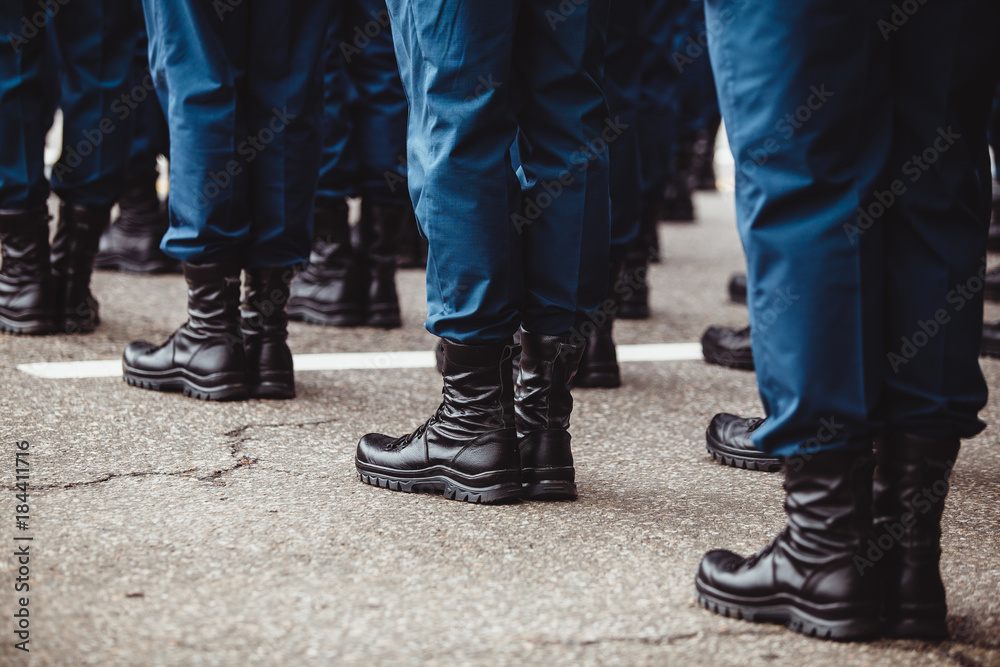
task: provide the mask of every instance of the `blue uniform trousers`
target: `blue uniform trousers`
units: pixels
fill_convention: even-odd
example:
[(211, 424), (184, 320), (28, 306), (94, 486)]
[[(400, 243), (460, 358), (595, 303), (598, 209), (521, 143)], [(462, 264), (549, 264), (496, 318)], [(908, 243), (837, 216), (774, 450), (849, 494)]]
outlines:
[[(428, 317), (425, 326), (431, 333), (470, 345), (507, 341), (520, 325), (538, 334), (565, 336), (601, 305), (606, 289), (609, 243), (608, 145), (618, 139), (623, 129), (610, 117), (601, 87), (609, 5), (602, 0), (567, 3), (554, 0), (507, 0), (473, 4), (456, 0), (388, 0), (396, 52), (409, 106), (407, 153), (409, 189), (418, 222), (430, 248), (427, 271)], [(510, 149), (516, 140), (519, 165), (515, 171)]]
[[(150, 174), (156, 170), (158, 155), (169, 155), (169, 143), (167, 126), (163, 111), (156, 93), (149, 67), (148, 52), (148, 39), (145, 28), (145, 22), (140, 20), (132, 63), (131, 95), (134, 101), (131, 147), (128, 162), (128, 173), (133, 174)], [(138, 16), (142, 16), (142, 0), (133, 0)]]
[(170, 227), (160, 246), (168, 255), (193, 264), (239, 261), (247, 268), (288, 265), (306, 260), (311, 244), (311, 218), (320, 161), (323, 110), (322, 51), (329, 13), (329, 2), (308, 0), (288, 4), (274, 0), (208, 3), (192, 0), (165, 2), (144, 0), (152, 75), (168, 121), (170, 137)]
[(686, 55), (675, 49), (679, 23), (688, 0), (643, 0), (642, 31), (641, 36), (642, 54), (640, 97), (638, 116), (638, 128), (640, 163), (640, 180), (642, 196), (649, 203), (658, 203), (663, 197), (663, 192), (672, 171), (672, 154), (675, 140), (680, 104), (678, 93), (679, 80), (684, 67)]
[(350, 0), (334, 5), (324, 48), (324, 104), (325, 108), (322, 164), (316, 198), (319, 205), (348, 197), (364, 196), (370, 201), (382, 204), (405, 204), (407, 200), (405, 143), (407, 105), (396, 63), (389, 19), (384, 0)]
[(989, 192), (986, 128), (994, 79), (983, 75), (982, 63), (997, 64), (997, 6), (990, 0), (894, 3), (865, 0), (707, 0), (707, 19), (725, 28), (709, 32), (711, 56), (722, 112), (737, 166), (737, 221), (747, 256), (753, 349), (759, 389), (769, 420), (753, 434), (755, 444), (767, 452), (787, 457), (812, 451), (865, 449), (881, 429), (891, 429), (934, 438), (972, 437), (984, 427), (976, 416), (988, 394), (978, 363)]
[(611, 225), (611, 255), (617, 259), (621, 259), (639, 236), (641, 190), (639, 170), (639, 151), (637, 122), (640, 99), (640, 82), (643, 53), (641, 40), (642, 14), (642, 0), (621, 0), (610, 14), (608, 25), (604, 88), (611, 116), (622, 128), (622, 134), (609, 145), (610, 167)]
[(72, 204), (110, 207), (118, 199), (124, 179), (130, 139), (129, 110), (125, 103), (129, 92), (131, 55), (138, 19), (130, 0), (91, 0), (87, 2), (49, 3), (44, 8), (38, 2), (13, 0), (0, 4), (0, 30), (8, 42), (0, 52), (0, 208), (13, 210), (39, 206), (48, 198), (49, 185), (44, 176), (43, 150), (45, 137), (57, 104), (63, 110), (63, 142), (61, 155), (52, 172), (51, 185), (61, 199)]

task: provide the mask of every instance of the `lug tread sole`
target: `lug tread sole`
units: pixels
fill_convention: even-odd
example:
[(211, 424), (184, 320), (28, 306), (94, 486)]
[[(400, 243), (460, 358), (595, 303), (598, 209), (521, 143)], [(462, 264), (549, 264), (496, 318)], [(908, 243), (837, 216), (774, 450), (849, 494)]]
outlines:
[(739, 469), (752, 470), (772, 473), (781, 471), (781, 462), (774, 459), (755, 459), (727, 454), (713, 450), (710, 446), (706, 446), (706, 451), (711, 455), (713, 459), (725, 465)]
[(491, 504), (515, 501), (521, 499), (522, 495), (521, 483), (511, 482), (478, 489), (464, 486), (448, 478), (439, 476), (409, 479), (395, 478), (370, 472), (358, 471), (358, 479), (364, 483), (381, 488), (408, 493), (428, 493), (443, 494), (444, 498), (477, 504)]
[(155, 380), (140, 378), (130, 375), (126, 371), (123, 375), (125, 382), (130, 385), (138, 388), (171, 393), (181, 393), (185, 396), (196, 399), (214, 401), (227, 401), (244, 400), (250, 397), (249, 387), (245, 385), (228, 385), (218, 388), (207, 388), (196, 385), (186, 378), (172, 378), (161, 380)]
[(355, 327), (364, 325), (364, 318), (359, 305), (356, 310), (350, 308), (338, 313), (326, 313), (304, 304), (291, 301), (287, 307), (287, 312), (289, 319), (315, 325), (337, 327)]
[(54, 334), (59, 331), (54, 321), (40, 321), (18, 322), (4, 318), (0, 315), (0, 332), (15, 335), (33, 336)]
[(838, 641), (851, 641), (875, 638), (881, 633), (878, 618), (869, 618), (828, 621), (818, 618), (790, 604), (776, 604), (754, 607), (724, 602), (698, 589), (697, 596), (700, 605), (711, 612), (730, 618), (761, 623), (774, 623), (784, 625), (791, 630), (810, 637)]

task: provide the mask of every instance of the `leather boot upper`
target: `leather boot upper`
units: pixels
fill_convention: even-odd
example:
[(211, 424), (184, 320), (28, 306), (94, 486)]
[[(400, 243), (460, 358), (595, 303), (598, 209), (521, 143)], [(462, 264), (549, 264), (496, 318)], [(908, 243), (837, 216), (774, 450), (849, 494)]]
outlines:
[(822, 452), (789, 458), (785, 464), (785, 479), (787, 528), (761, 551), (746, 559), (728, 551), (718, 550), (707, 553), (700, 564), (698, 581), (731, 598), (793, 598), (812, 605), (834, 605), (846, 603), (843, 609), (846, 615), (858, 614), (858, 609), (877, 609), (879, 597), (876, 575), (864, 576), (856, 560), (863, 552), (872, 533), (871, 501), (874, 460), (871, 454), (833, 453)]
[(56, 282), (57, 309), (64, 322), (66, 333), (92, 331), (100, 321), (98, 304), (90, 289), (90, 281), (95, 257), (101, 236), (110, 223), (110, 208), (76, 205), (63, 202), (60, 207), (59, 219), (51, 249), (51, 269)]
[(0, 329), (13, 331), (17, 333), (50, 333), (55, 331), (56, 323), (54, 293), (50, 267), (47, 208), (43, 206), (35, 209), (19, 211), (0, 211), (0, 252), (2, 256), (2, 266), (0, 270), (0, 320), (3, 324)]
[(390, 470), (420, 470), (444, 466), (469, 478), (482, 473), (508, 470), (516, 472), (519, 480), (519, 463), (513, 405), (513, 373), (511, 361), (515, 348), (511, 345), (465, 345), (444, 341), (443, 401), (432, 417), (413, 432), (403, 437), (374, 434), (365, 435), (358, 444), (357, 458), (359, 462)]
[(883, 585), (883, 613), (887, 621), (917, 620), (944, 623), (947, 608), (945, 591), (939, 568), (940, 557), (941, 521), (949, 485), (949, 477), (960, 448), (959, 440), (930, 439), (903, 433), (888, 433), (875, 448), (878, 462), (874, 486), (874, 538), (865, 556), (873, 565)]
[(563, 338), (535, 334), (522, 329), (520, 333), (521, 354), (517, 376), (515, 400), (516, 427), (519, 439), (522, 469), (528, 471), (556, 468), (568, 468), (571, 474), (573, 462), (569, 429), (573, 403), (570, 387), (584, 351), (582, 345)]
[(118, 201), (120, 213), (115, 221), (101, 237), (94, 263), (95, 267), (154, 273), (176, 270), (178, 263), (160, 250), (160, 243), (169, 226), (167, 217), (164, 213), (156, 188), (157, 174), (155, 170), (144, 174), (131, 174), (127, 177), (124, 190)]
[(246, 356), (248, 382), (252, 385), (259, 384), (262, 380), (289, 384), (294, 392), (293, 365), (292, 354), (287, 344), (287, 332), (288, 318), (286, 306), (289, 297), (290, 285), (295, 274), (294, 267), (276, 267), (247, 270), (247, 291), (241, 314), (241, 325)]
[(360, 325), (365, 295), (360, 263), (351, 247), (351, 232), (348, 222), (348, 207), (346, 202), (339, 202), (333, 206), (314, 208), (314, 239), (308, 266), (298, 275), (292, 284), (290, 296), (294, 304), (303, 305), (311, 310), (347, 318), (343, 325)]
[(188, 320), (161, 346), (144, 341), (130, 342), (124, 353), (124, 365), (149, 373), (167, 374), (178, 370), (201, 379), (205, 386), (244, 383), (246, 378), (244, 349), (240, 326), (239, 302), (240, 298), (240, 267), (233, 263), (197, 265), (184, 263), (183, 268), (188, 287)]
[(395, 327), (400, 325), (398, 296), (395, 282), (399, 229), (406, 217), (406, 211), (403, 207), (378, 204), (364, 199), (362, 203), (361, 220), (359, 227), (360, 252), (363, 258), (367, 274), (366, 323), (371, 326)]

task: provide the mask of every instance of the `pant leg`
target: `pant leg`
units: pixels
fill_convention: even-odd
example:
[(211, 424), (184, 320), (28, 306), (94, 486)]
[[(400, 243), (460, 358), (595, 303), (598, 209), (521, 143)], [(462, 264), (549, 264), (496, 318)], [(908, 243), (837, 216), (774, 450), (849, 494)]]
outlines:
[(836, 451), (869, 447), (883, 364), (881, 226), (873, 226), (858, 234), (858, 208), (867, 204), (880, 183), (891, 146), (892, 128), (888, 47), (876, 29), (879, 5), (866, 0), (768, 0), (759, 4), (740, 0), (707, 0), (707, 24), (726, 27), (709, 31), (710, 54), (722, 111), (737, 170), (737, 222), (747, 255), (750, 316), (758, 386), (768, 419), (754, 434), (754, 443), (766, 452), (786, 457), (821, 447)]
[(249, 175), (249, 207), (251, 222), (251, 236), (247, 254), (247, 268), (258, 268), (296, 264), (307, 260), (312, 242), (312, 214), (322, 151), (323, 97), (323, 47), (329, 19), (330, 3), (325, 0), (303, 0), (290, 4), (277, 0), (252, 3), (250, 11), (248, 63), (246, 73), (246, 110), (251, 157), (246, 158)]
[[(511, 219), (520, 204), (521, 190), (511, 165), (509, 150), (517, 135), (514, 101), (516, 83), (511, 76), (517, 6), (513, 0), (469, 4), (460, 0), (387, 0), (401, 79), (409, 102), (407, 153), (409, 190), (418, 222), (429, 243), (427, 282), (428, 316), (425, 326), (432, 334), (467, 344), (485, 344), (509, 340), (520, 324), (523, 289), (521, 240)], [(496, 82), (484, 87), (483, 80)]]
[[(51, 172), (52, 187), (62, 200), (76, 205), (112, 206), (122, 191), (130, 147), (132, 59), (139, 19), (132, 0), (90, 0), (63, 4), (51, 19), (52, 43), (58, 55), (61, 87), (61, 106), (63, 113), (63, 144), (61, 156)], [(153, 93), (143, 90), (143, 99)]]
[(256, 155), (249, 141), (246, 113), (240, 91), (244, 84), (247, 54), (248, 3), (238, 3), (221, 12), (211, 5), (194, 0), (166, 3), (144, 0), (144, 13), (150, 45), (150, 69), (167, 118), (170, 136), (170, 227), (160, 246), (168, 255), (193, 264), (241, 261), (250, 242), (250, 220), (247, 208), (249, 158)]
[(643, 199), (655, 203), (659, 202), (671, 172), (671, 154), (673, 147), (679, 108), (677, 86), (679, 78), (673, 41), (676, 25), (686, 0), (644, 0), (641, 41), (643, 53), (639, 108), (637, 122), (640, 159), (640, 182)]
[(602, 89), (609, 5), (603, 0), (588, 0), (568, 6), (552, 0), (523, 0), (518, 18), (514, 56), (516, 77), (520, 85), (518, 148), (526, 224), (518, 225), (523, 239), (525, 290), (524, 327), (537, 334), (571, 336), (590, 313), (600, 308), (606, 294), (610, 239), (609, 169), (608, 146), (619, 140), (625, 129), (610, 115)]
[[(352, 105), (352, 115), (358, 155), (359, 169), (357, 176), (363, 195), (376, 203), (399, 205), (407, 202), (405, 155), (407, 103), (398, 72), (385, 0), (352, 0), (348, 5), (352, 37), (365, 46), (351, 59), (348, 66), (357, 96)], [(367, 43), (357, 37), (358, 28), (366, 39)]]
[(625, 0), (616, 5), (609, 18), (604, 88), (611, 117), (623, 128), (621, 135), (609, 145), (609, 183), (611, 199), (611, 253), (614, 258), (623, 258), (626, 252), (639, 236), (641, 188), (639, 178), (639, 149), (636, 123), (640, 97), (640, 78), (642, 58), (642, 45), (640, 40), (642, 20), (642, 5), (640, 0)]
[(363, 47), (367, 38), (362, 29), (361, 38), (353, 29), (348, 3), (342, 2), (331, 6), (329, 25), (323, 46), (324, 80), (323, 145), (316, 199), (318, 205), (328, 207), (345, 198), (360, 196), (358, 148), (358, 138), (351, 109), (352, 101), (356, 96), (349, 72), (350, 63), (363, 56)]
[(47, 34), (45, 26), (48, 19), (33, 0), (0, 3), (0, 34), (6, 36), (5, 43), (0, 46), (0, 210), (21, 210), (43, 205), (48, 197), (49, 186), (44, 176), (44, 140), (52, 118), (43, 79)]
[[(167, 125), (151, 76), (148, 57), (149, 47), (144, 21), (140, 21), (132, 63), (132, 74), (130, 96), (137, 101), (132, 116), (132, 133), (127, 172), (131, 174), (148, 174), (156, 171), (158, 155), (169, 155), (169, 145)], [(137, 15), (141, 17), (142, 13), (141, 1), (133, 0)], [(137, 100), (141, 94), (143, 100)]]
[(991, 191), (987, 128), (998, 62), (998, 7), (989, 0), (958, 0), (948, 3), (926, 3), (888, 38), (893, 52), (893, 86), (896, 122), (893, 164), (894, 204), (885, 195), (886, 347), (883, 417), (890, 428), (933, 438), (972, 437), (985, 426), (976, 416), (987, 400), (987, 388), (978, 360), (983, 314), (983, 288)]

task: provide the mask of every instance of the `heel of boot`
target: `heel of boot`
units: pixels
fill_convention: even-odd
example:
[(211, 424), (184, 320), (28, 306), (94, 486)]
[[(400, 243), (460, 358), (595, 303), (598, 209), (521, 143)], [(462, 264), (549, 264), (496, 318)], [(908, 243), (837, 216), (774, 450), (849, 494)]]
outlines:
[(279, 372), (268, 373), (264, 372), (257, 381), (250, 384), (249, 389), (249, 398), (284, 400), (295, 398), (296, 394), (294, 377), (293, 373)]
[[(573, 480), (559, 479), (540, 479), (530, 482), (522, 482), (522, 491), (524, 499), (529, 500), (575, 500), (578, 496), (577, 486)], [(531, 471), (542, 473), (540, 477), (545, 477), (543, 471)], [(523, 471), (524, 476), (530, 471)]]

